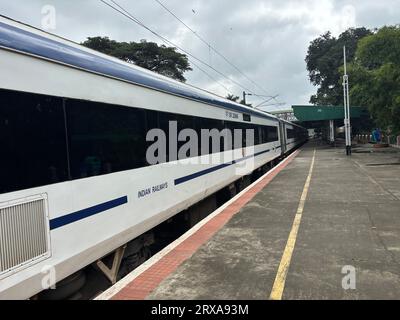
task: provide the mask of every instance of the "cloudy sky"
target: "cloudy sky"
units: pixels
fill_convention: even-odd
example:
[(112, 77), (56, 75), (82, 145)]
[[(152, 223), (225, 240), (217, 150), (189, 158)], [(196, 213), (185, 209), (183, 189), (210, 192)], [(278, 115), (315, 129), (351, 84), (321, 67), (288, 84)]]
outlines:
[[(237, 67), (242, 73), (225, 62), (163, 8), (154, 0), (114, 0), (150, 28), (226, 75), (252, 92), (262, 95), (279, 95), (278, 99), (285, 105), (264, 108), (266, 110), (285, 109), (294, 104), (307, 104), (310, 96), (316, 90), (309, 83), (304, 59), (310, 42), (324, 32), (329, 31), (336, 35), (350, 27), (364, 26), (371, 28), (400, 23), (400, 0), (219, 0), (159, 0)], [(51, 32), (80, 43), (88, 36), (106, 36), (119, 41), (137, 41), (145, 39), (163, 44), (160, 40), (146, 30), (109, 8), (99, 0), (0, 0), (0, 14), (4, 15), (40, 28), (54, 27)], [(243, 88), (216, 73), (198, 62), (194, 61), (218, 81), (213, 80), (193, 65), (193, 71), (186, 73), (188, 83), (224, 96), (228, 93), (227, 89), (234, 94), (241, 95)], [(55, 25), (49, 25), (45, 18), (49, 5), (55, 8), (56, 16)], [(248, 101), (255, 105), (266, 99), (249, 95)], [(249, 81), (243, 73), (254, 82)]]

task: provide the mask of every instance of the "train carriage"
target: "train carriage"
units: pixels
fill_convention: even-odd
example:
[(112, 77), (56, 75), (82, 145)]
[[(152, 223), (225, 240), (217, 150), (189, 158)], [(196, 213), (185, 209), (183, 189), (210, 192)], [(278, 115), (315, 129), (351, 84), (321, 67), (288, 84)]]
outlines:
[[(241, 105), (83, 47), (77, 44), (0, 16), (0, 232), (0, 299), (27, 299), (43, 290), (45, 270), (54, 269), (54, 281), (60, 281), (126, 244), (171, 217), (255, 170), (280, 157), (305, 141), (304, 128), (282, 121), (269, 114)], [(176, 123), (177, 132), (189, 128), (200, 135), (202, 129), (243, 130), (239, 147), (222, 145), (220, 150), (198, 148), (197, 161), (186, 162), (167, 145), (165, 157), (157, 163), (148, 163), (147, 151), (154, 141), (148, 141), (148, 133), (153, 129), (162, 129), (167, 142), (176, 141), (178, 150), (183, 143), (171, 131), (171, 123)], [(224, 161), (217, 164), (207, 160), (211, 155), (223, 156)], [(249, 145), (244, 130), (252, 130), (254, 137)]]

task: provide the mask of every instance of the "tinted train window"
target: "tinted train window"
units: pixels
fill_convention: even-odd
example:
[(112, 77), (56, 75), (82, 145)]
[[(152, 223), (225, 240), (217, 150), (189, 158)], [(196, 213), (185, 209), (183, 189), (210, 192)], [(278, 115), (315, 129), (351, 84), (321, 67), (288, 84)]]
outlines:
[(243, 114), (243, 121), (250, 122), (251, 120), (251, 115), (249, 114)]
[(287, 128), (287, 138), (290, 139), (295, 138), (295, 131), (296, 130), (292, 129)]
[(63, 113), (62, 99), (27, 93), (0, 90), (0, 143), (1, 147), (0, 168), (0, 193), (30, 188), (65, 181), (68, 177), (67, 171), (66, 138), (64, 132), (65, 127)]
[[(177, 125), (178, 135), (182, 130), (187, 129), (191, 129), (196, 130), (194, 129), (195, 123), (195, 121), (193, 116), (179, 115), (175, 115), (175, 120), (177, 121)], [(190, 156), (198, 156), (198, 147), (194, 154), (190, 155), (188, 151), (184, 156), (179, 157), (179, 154), (178, 157), (179, 159), (187, 158)], [(177, 147), (179, 151), (183, 144), (185, 144), (190, 140), (187, 136), (185, 141), (178, 141), (177, 143)]]
[[(221, 120), (212, 119), (206, 118), (195, 118), (195, 121), (196, 131), (198, 135), (199, 139), (199, 154), (202, 155), (207, 154), (211, 154), (213, 153), (213, 143), (211, 138), (209, 138), (209, 146), (208, 151), (206, 150), (202, 150), (201, 144), (202, 145), (204, 138), (205, 140), (208, 136), (209, 135), (203, 136), (201, 134), (201, 129), (210, 130), (217, 129), (220, 133), (225, 127), (225, 122)], [(214, 147), (219, 152), (220, 152), (225, 149), (224, 148), (224, 138), (222, 137), (219, 141)]]
[(269, 141), (271, 142), (278, 141), (278, 131), (277, 127), (272, 126), (270, 127), (269, 128)]
[(262, 126), (260, 127), (261, 137), (261, 142), (259, 143), (263, 144), (268, 142), (268, 128), (266, 126)]
[[(251, 146), (256, 145), (262, 143), (262, 127), (255, 125), (245, 123), (233, 122), (228, 122), (227, 128), (231, 129), (232, 135), (234, 138), (234, 130), (242, 130), (242, 136), (241, 147)], [(246, 130), (252, 130), (254, 135), (253, 137), (253, 141), (247, 141), (247, 134)], [(251, 132), (248, 133), (251, 134)], [(235, 143), (234, 146), (236, 145)]]
[(166, 162), (170, 161), (169, 160), (169, 121), (170, 121), (174, 120), (172, 119), (173, 115), (169, 113), (161, 112), (159, 114), (159, 129), (160, 129), (165, 133), (166, 137), (166, 144), (167, 142), (166, 151)]
[(254, 132), (254, 145), (257, 145), (261, 143), (260, 136), (260, 130), (259, 126), (255, 125), (253, 126)]
[(147, 110), (145, 111), (146, 121), (146, 133), (150, 130), (155, 128), (159, 128), (159, 122), (158, 117), (159, 111)]
[[(146, 110), (145, 112), (146, 120), (146, 135), (150, 130), (159, 128), (159, 112), (150, 110)], [(146, 152), (148, 148), (156, 142), (154, 141), (146, 141)], [(158, 157), (158, 149), (155, 153), (155, 156)], [(146, 160), (146, 165), (152, 165), (150, 164), (149, 164)]]
[[(194, 129), (194, 117), (192, 116), (183, 115), (161, 112), (159, 112), (159, 128), (165, 132), (167, 140), (167, 149), (166, 147), (167, 155), (167, 161), (173, 161), (179, 159), (179, 151), (180, 147), (186, 143), (189, 138), (186, 138), (186, 141), (178, 141), (178, 136), (180, 132), (184, 129)], [(172, 155), (173, 154), (169, 155), (170, 150), (169, 149), (170, 145), (169, 144), (169, 126), (171, 121), (176, 121), (177, 130), (175, 140), (176, 138), (176, 145), (177, 147), (176, 154)], [(189, 156), (188, 152), (184, 157), (181, 157), (181, 159)], [(197, 157), (197, 154), (193, 155)], [(171, 147), (172, 149), (172, 144)]]
[(137, 168), (141, 167), (146, 165), (146, 141), (145, 128), (146, 126), (144, 110), (135, 109), (127, 107), (113, 106), (92, 102), (76, 100), (67, 100), (67, 123), (70, 149), (70, 162), (72, 178), (80, 178), (104, 174)]
[[(238, 145), (241, 147), (243, 147), (243, 143), (245, 142), (245, 132), (243, 132), (244, 124), (238, 122), (234, 122), (231, 121), (227, 122), (226, 123), (226, 128), (230, 130), (232, 135), (232, 147), (234, 150), (237, 145)], [(242, 130), (241, 141), (235, 141), (235, 130)]]
[[(241, 124), (242, 128), (243, 142), (242, 146), (245, 147), (253, 146), (254, 144), (254, 128), (252, 125), (243, 123)], [(253, 135), (253, 138), (250, 140), (248, 140), (247, 133), (247, 129), (249, 132), (250, 136)]]
[(260, 143), (266, 143), (273, 142), (278, 140), (278, 131), (277, 127), (273, 126), (262, 126), (259, 128), (260, 132)]

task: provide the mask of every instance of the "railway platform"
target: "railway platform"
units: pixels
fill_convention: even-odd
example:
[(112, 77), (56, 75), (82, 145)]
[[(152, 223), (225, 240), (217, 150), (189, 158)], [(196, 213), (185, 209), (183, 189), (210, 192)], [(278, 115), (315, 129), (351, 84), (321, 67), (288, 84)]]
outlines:
[(178, 239), (102, 294), (96, 299), (167, 299), (384, 299), (398, 299), (400, 291), (400, 166), (400, 150), (388, 148), (378, 150), (368, 146), (356, 146), (351, 157), (346, 157), (345, 150), (311, 142), (291, 155), (273, 169)]

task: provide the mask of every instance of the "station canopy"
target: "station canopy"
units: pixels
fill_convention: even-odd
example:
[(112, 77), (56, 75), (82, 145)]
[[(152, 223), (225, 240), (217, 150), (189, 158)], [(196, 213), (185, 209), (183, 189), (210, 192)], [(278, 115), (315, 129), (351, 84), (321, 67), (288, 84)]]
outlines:
[[(293, 105), (292, 107), (295, 118), (300, 122), (320, 121), (344, 119), (344, 106), (329, 106), (307, 105)], [(355, 106), (350, 108), (351, 110), (351, 118), (359, 118), (366, 112), (367, 112), (366, 108)]]

